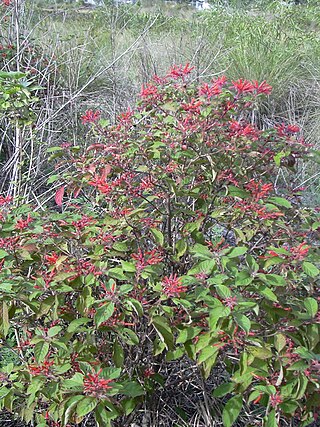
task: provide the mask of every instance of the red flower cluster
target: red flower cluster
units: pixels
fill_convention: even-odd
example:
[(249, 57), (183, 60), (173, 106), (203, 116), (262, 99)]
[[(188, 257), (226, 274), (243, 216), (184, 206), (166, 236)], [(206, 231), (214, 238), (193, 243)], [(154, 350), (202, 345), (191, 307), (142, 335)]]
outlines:
[(255, 201), (258, 201), (262, 199), (266, 198), (273, 189), (273, 184), (271, 183), (264, 184), (260, 181), (256, 182), (256, 181), (252, 179), (245, 187), (251, 194)]
[(237, 90), (238, 94), (251, 93), (262, 94), (269, 95), (273, 88), (264, 81), (259, 84), (256, 80), (252, 81), (240, 79), (236, 81), (232, 81), (233, 87)]
[(160, 263), (163, 259), (163, 258), (159, 252), (158, 252), (154, 249), (150, 251), (142, 252), (140, 248), (139, 248), (137, 253), (131, 255), (132, 258), (137, 261), (136, 264), (136, 268), (138, 273), (139, 273), (145, 268), (149, 265), (155, 265)]
[(42, 365), (38, 365), (34, 364), (33, 365), (29, 365), (29, 371), (32, 376), (36, 376), (43, 375), (47, 377), (51, 376), (52, 375), (52, 371), (51, 368), (54, 363), (54, 360), (49, 361), (47, 358), (43, 363)]
[(14, 199), (10, 196), (5, 196), (5, 197), (1, 195), (0, 196), (0, 206), (2, 206), (11, 202)]
[(101, 113), (100, 112), (100, 111), (87, 110), (85, 114), (82, 116), (81, 117), (82, 124), (96, 123), (100, 118)]
[(90, 396), (102, 399), (106, 397), (106, 391), (107, 391), (113, 388), (109, 385), (112, 380), (110, 379), (100, 378), (100, 375), (102, 371), (102, 369), (101, 368), (98, 372), (94, 372), (90, 374), (86, 374), (85, 378), (84, 379), (84, 385), (83, 390), (84, 394)]
[(163, 292), (169, 297), (179, 297), (182, 292), (185, 292), (186, 288), (182, 286), (182, 282), (181, 278), (178, 278), (176, 274), (170, 274), (170, 276), (165, 276), (162, 281)]
[(166, 77), (172, 78), (174, 79), (183, 78), (191, 73), (194, 68), (195, 67), (190, 67), (190, 64), (188, 63), (187, 62), (185, 66), (181, 65), (175, 65), (171, 67)]
[(26, 219), (25, 220), (21, 219), (17, 220), (17, 222), (15, 228), (20, 231), (28, 227), (29, 223), (33, 221), (34, 220), (30, 217), (30, 213), (28, 213), (28, 215)]

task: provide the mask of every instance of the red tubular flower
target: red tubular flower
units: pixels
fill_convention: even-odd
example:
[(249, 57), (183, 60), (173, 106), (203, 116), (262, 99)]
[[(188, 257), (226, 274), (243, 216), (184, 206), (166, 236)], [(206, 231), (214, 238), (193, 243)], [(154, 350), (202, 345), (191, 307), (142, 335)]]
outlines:
[(86, 124), (93, 123), (97, 122), (99, 119), (101, 114), (100, 111), (87, 110), (85, 114), (86, 115), (81, 116), (81, 118), (82, 124)]
[(273, 408), (275, 408), (280, 404), (284, 401), (283, 400), (282, 397), (281, 397), (279, 392), (275, 392), (277, 393), (270, 396), (270, 403)]
[(28, 213), (26, 220), (21, 219), (17, 220), (17, 222), (15, 228), (20, 231), (28, 227), (28, 224), (34, 220), (30, 217), (30, 213)]
[(261, 93), (268, 95), (272, 92), (272, 87), (266, 83), (266, 81), (261, 82), (260, 85), (257, 81), (253, 81), (253, 85), (257, 92), (257, 94), (263, 94)]
[(14, 199), (10, 196), (7, 196), (5, 197), (1, 195), (0, 196), (0, 206), (2, 206), (11, 202)]
[(236, 81), (232, 81), (233, 87), (237, 90), (238, 94), (247, 93), (251, 93), (254, 91), (255, 87), (250, 81), (240, 79)]
[(106, 391), (111, 389), (113, 387), (108, 384), (113, 381), (110, 379), (100, 378), (100, 375), (102, 371), (102, 369), (100, 369), (97, 373), (93, 371), (91, 374), (87, 374), (85, 375), (83, 383), (84, 383), (83, 390), (84, 394), (90, 396), (98, 398), (104, 398), (106, 395)]
[(183, 68), (183, 65), (175, 65), (171, 67), (166, 77), (169, 77), (174, 79), (183, 78), (191, 73), (191, 72), (194, 68), (195, 67), (190, 67), (190, 65), (188, 62)]
[(170, 276), (165, 276), (161, 283), (163, 288), (163, 292), (169, 297), (179, 297), (181, 293), (185, 291), (185, 287), (182, 284), (181, 278), (178, 278), (177, 275), (170, 274)]
[(59, 255), (54, 252), (53, 252), (50, 254), (45, 255), (45, 260), (51, 265), (57, 264), (56, 263), (59, 257)]

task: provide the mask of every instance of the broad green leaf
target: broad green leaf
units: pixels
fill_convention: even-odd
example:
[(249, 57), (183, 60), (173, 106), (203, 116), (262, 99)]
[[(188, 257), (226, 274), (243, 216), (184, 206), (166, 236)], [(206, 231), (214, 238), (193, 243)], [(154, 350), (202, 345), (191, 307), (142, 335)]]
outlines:
[(231, 250), (227, 255), (228, 258), (235, 258), (243, 255), (247, 252), (248, 248), (244, 247), (236, 247), (232, 249)]
[(204, 362), (213, 356), (217, 357), (219, 349), (217, 347), (213, 347), (212, 345), (207, 347), (206, 347), (203, 349), (201, 351), (198, 357), (198, 359), (197, 361), (199, 365)]
[(201, 332), (202, 328), (198, 327), (189, 327), (182, 329), (179, 334), (176, 341), (176, 344), (183, 343), (184, 343), (189, 340), (191, 340)]
[(222, 397), (229, 393), (230, 393), (234, 390), (235, 386), (235, 383), (229, 382), (227, 383), (221, 384), (221, 385), (214, 389), (213, 393), (211, 394), (215, 397)]
[(70, 323), (67, 329), (67, 332), (71, 333), (76, 332), (79, 327), (83, 325), (88, 323), (88, 322), (92, 321), (92, 320), (88, 318), (82, 318), (84, 317), (73, 320), (71, 323)]
[(130, 397), (135, 397), (140, 396), (145, 394), (145, 392), (142, 386), (138, 383), (134, 381), (129, 381), (125, 383), (123, 383), (123, 387), (121, 390), (121, 394), (123, 394)]
[(305, 273), (309, 276), (313, 278), (314, 278), (320, 275), (320, 270), (313, 264), (309, 262), (305, 261), (304, 261), (302, 265), (302, 268)]
[(263, 360), (273, 357), (273, 355), (272, 351), (264, 347), (247, 346), (247, 348), (248, 352), (254, 356), (256, 358)]
[(272, 409), (270, 413), (268, 415), (266, 421), (264, 425), (266, 427), (278, 427), (278, 423), (276, 419), (276, 413), (274, 409)]
[(128, 272), (136, 272), (136, 268), (134, 263), (122, 260), (121, 259), (121, 263), (123, 271)]
[(113, 314), (114, 312), (114, 303), (112, 302), (108, 302), (110, 303), (105, 304), (97, 309), (94, 318), (97, 329), (103, 322), (107, 321)]
[(239, 313), (234, 313), (233, 315), (236, 322), (247, 334), (250, 332), (251, 326), (251, 322), (249, 318), (243, 314)]
[(217, 322), (221, 317), (228, 317), (231, 312), (230, 308), (223, 305), (221, 305), (210, 310), (209, 317), (209, 323), (210, 331), (213, 332), (215, 331)]
[(187, 247), (188, 247), (185, 239), (181, 239), (177, 241), (175, 246), (175, 250), (178, 258), (182, 257), (185, 253), (187, 251)]
[(278, 301), (278, 299), (274, 292), (271, 289), (266, 286), (260, 286), (258, 289), (258, 293), (265, 297), (266, 298), (271, 301), (276, 302)]
[(6, 250), (0, 249), (0, 259), (2, 259), (9, 255), (8, 252), (4, 251)]
[(312, 318), (315, 317), (318, 311), (318, 305), (317, 301), (313, 298), (312, 297), (308, 297), (304, 299), (304, 305), (308, 313)]
[(37, 363), (41, 364), (44, 360), (48, 353), (49, 349), (49, 344), (43, 340), (41, 340), (35, 345), (34, 350), (35, 360), (36, 358)]
[(189, 270), (187, 274), (190, 275), (195, 275), (201, 273), (202, 273), (209, 276), (215, 268), (216, 266), (216, 261), (213, 259), (209, 259), (211, 260), (204, 260), (197, 264)]
[(286, 338), (283, 334), (279, 333), (277, 333), (274, 337), (274, 344), (277, 351), (279, 352), (285, 347), (286, 343)]
[(276, 205), (283, 207), (288, 208), (288, 209), (292, 207), (291, 203), (287, 200), (285, 198), (279, 197), (271, 197), (267, 200), (270, 202)]
[(228, 298), (232, 296), (232, 294), (230, 290), (227, 286), (223, 285), (217, 285), (216, 284), (215, 289), (220, 298), (224, 299)]
[(152, 318), (152, 323), (158, 334), (160, 339), (165, 345), (167, 349), (173, 350), (174, 348), (174, 339), (172, 331), (167, 321), (164, 317), (158, 316), (156, 316)]
[(190, 250), (190, 251), (196, 258), (203, 259), (211, 259), (213, 254), (211, 252), (207, 247), (198, 243), (197, 242)]
[(116, 367), (122, 367), (124, 362), (124, 352), (122, 346), (117, 342), (119, 341), (115, 341), (113, 345), (113, 355), (112, 357)]
[(51, 327), (48, 331), (48, 335), (49, 337), (53, 337), (57, 335), (62, 329), (62, 327), (60, 326), (53, 326), (55, 327)]
[(224, 427), (230, 427), (234, 424), (238, 417), (241, 411), (242, 407), (242, 396), (237, 395), (228, 400), (228, 401), (223, 409), (222, 418)]
[(82, 417), (88, 414), (94, 410), (98, 403), (98, 400), (94, 397), (85, 397), (77, 404), (76, 413), (78, 417)]
[(161, 247), (163, 247), (164, 243), (164, 236), (162, 232), (158, 229), (154, 228), (151, 228), (150, 230), (153, 235), (155, 239), (155, 242)]

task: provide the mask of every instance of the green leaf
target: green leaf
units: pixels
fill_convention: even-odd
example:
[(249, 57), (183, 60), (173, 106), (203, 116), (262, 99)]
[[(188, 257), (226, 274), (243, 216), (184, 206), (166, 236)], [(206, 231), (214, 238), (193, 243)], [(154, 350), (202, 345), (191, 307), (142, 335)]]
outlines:
[(207, 247), (198, 243), (197, 242), (190, 250), (190, 251), (196, 258), (203, 259), (211, 259), (213, 254), (211, 252)]
[(96, 407), (95, 412), (95, 418), (97, 423), (97, 427), (110, 427), (112, 426), (111, 421), (113, 418), (116, 418), (117, 414), (115, 411), (107, 411), (102, 403), (101, 403)]
[(278, 300), (277, 296), (275, 294), (271, 289), (266, 286), (260, 286), (258, 289), (258, 293), (260, 294), (269, 300), (273, 302), (277, 302)]
[(77, 331), (78, 328), (83, 325), (86, 324), (91, 321), (91, 319), (82, 317), (74, 320), (70, 323), (67, 329), (67, 332), (72, 333), (76, 331)]
[(98, 400), (94, 397), (85, 397), (85, 398), (81, 400), (78, 404), (76, 409), (76, 413), (78, 417), (82, 417), (86, 415), (94, 410), (98, 403)]
[(228, 400), (223, 410), (222, 417), (224, 427), (231, 427), (237, 419), (241, 411), (242, 407), (242, 396), (237, 395)]
[(256, 358), (263, 360), (265, 360), (272, 357), (273, 355), (272, 351), (264, 347), (248, 346), (247, 348), (248, 352), (254, 356)]
[(276, 205), (287, 208), (292, 208), (292, 206), (290, 202), (284, 198), (280, 197), (271, 197), (267, 200), (270, 202)]
[(124, 362), (124, 352), (122, 346), (117, 342), (119, 341), (115, 341), (113, 347), (113, 360), (115, 364), (116, 367), (122, 367)]
[(150, 230), (153, 235), (155, 239), (155, 241), (159, 246), (163, 247), (164, 243), (164, 237), (163, 233), (159, 230), (155, 228), (151, 228)]
[(182, 257), (185, 253), (187, 251), (187, 247), (188, 247), (186, 242), (185, 239), (181, 239), (177, 241), (175, 246), (175, 250), (178, 258)]
[(128, 272), (133, 272), (133, 274), (136, 270), (135, 264), (134, 263), (122, 260), (121, 259), (121, 263), (123, 271)]
[(46, 342), (42, 340), (43, 341), (40, 341), (35, 345), (34, 350), (35, 360), (36, 358), (37, 363), (41, 364), (44, 360), (48, 353), (49, 349), (49, 344)]
[(234, 313), (234, 318), (236, 322), (247, 334), (250, 332), (251, 326), (251, 322), (249, 318), (243, 314), (239, 313)]
[(235, 258), (243, 255), (247, 252), (248, 248), (244, 247), (236, 247), (232, 249), (231, 250), (228, 254), (227, 253), (228, 258)]
[(229, 185), (228, 188), (228, 195), (232, 197), (237, 197), (243, 199), (247, 198), (249, 195), (250, 194), (246, 191), (235, 186), (231, 185)]
[(184, 343), (187, 341), (191, 340), (201, 332), (202, 328), (198, 327), (188, 327), (181, 330), (176, 341), (176, 344), (183, 343)]
[(320, 270), (313, 264), (309, 262), (306, 261), (302, 263), (302, 268), (305, 273), (309, 276), (313, 278), (317, 277), (320, 273)]
[(224, 299), (228, 298), (232, 296), (232, 294), (230, 290), (227, 286), (223, 285), (217, 285), (216, 284), (215, 289), (220, 298)]
[(138, 383), (134, 381), (128, 381), (130, 382), (123, 383), (123, 387), (121, 390), (121, 394), (123, 394), (130, 397), (135, 397), (140, 396), (145, 394), (145, 392), (142, 386)]
[(223, 305), (220, 305), (210, 310), (209, 319), (209, 323), (210, 331), (213, 332), (215, 331), (217, 322), (221, 317), (228, 317), (231, 312), (230, 308)]
[(0, 249), (0, 259), (2, 259), (9, 255), (8, 252), (4, 251), (6, 250)]
[(215, 389), (212, 394), (214, 398), (215, 397), (222, 397), (229, 393), (230, 393), (234, 390), (235, 386), (235, 383), (229, 382), (227, 383), (222, 384), (216, 388)]
[(57, 335), (62, 329), (62, 327), (60, 326), (53, 326), (55, 327), (51, 327), (48, 331), (48, 335), (49, 337), (53, 337)]
[(274, 338), (274, 342), (276, 350), (279, 352), (285, 347), (286, 343), (286, 337), (282, 334), (281, 333), (277, 333)]
[(276, 413), (274, 409), (268, 414), (268, 416), (264, 425), (266, 427), (278, 427), (278, 424), (276, 418)]
[(308, 313), (312, 318), (315, 317), (318, 311), (318, 305), (317, 301), (313, 298), (312, 297), (308, 297), (304, 299), (304, 305)]
[(159, 316), (155, 316), (152, 320), (152, 323), (157, 332), (159, 336), (161, 341), (165, 344), (166, 348), (172, 350), (174, 349), (174, 339), (172, 331), (167, 321), (164, 317)]
[(189, 270), (187, 274), (190, 275), (195, 275), (201, 273), (205, 274), (209, 276), (212, 272), (216, 266), (216, 261), (213, 259), (208, 260), (202, 261)]
[(218, 347), (213, 347), (212, 345), (207, 347), (206, 347), (203, 349), (201, 351), (198, 357), (197, 363), (200, 365), (202, 363), (206, 361), (210, 358), (214, 357), (214, 361), (219, 351)]
[(114, 312), (114, 303), (112, 302), (110, 302), (102, 306), (97, 309), (94, 318), (97, 329), (103, 322), (107, 321), (113, 314)]

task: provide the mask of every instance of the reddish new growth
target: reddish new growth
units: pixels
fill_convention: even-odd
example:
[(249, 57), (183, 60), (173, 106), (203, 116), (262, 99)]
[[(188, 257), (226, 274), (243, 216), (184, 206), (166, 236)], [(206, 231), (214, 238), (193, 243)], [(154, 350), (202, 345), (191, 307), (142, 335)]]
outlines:
[(113, 381), (110, 379), (100, 378), (100, 375), (102, 371), (102, 369), (101, 368), (98, 372), (94, 372), (90, 374), (86, 374), (84, 378), (83, 385), (84, 383), (83, 390), (84, 394), (90, 396), (102, 399), (106, 397), (106, 392), (112, 388), (109, 384), (109, 383)]
[(85, 114), (86, 115), (81, 116), (82, 125), (83, 124), (88, 124), (97, 122), (100, 118), (100, 111), (87, 110)]
[(13, 0), (2, 0), (2, 4), (5, 6), (10, 6), (11, 5), (11, 1)]
[(181, 278), (178, 278), (176, 274), (170, 274), (170, 276), (165, 276), (162, 281), (163, 292), (169, 297), (179, 297), (181, 293), (185, 291), (185, 288), (182, 284)]

